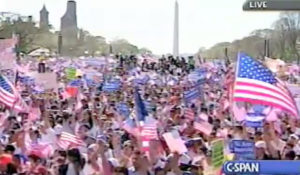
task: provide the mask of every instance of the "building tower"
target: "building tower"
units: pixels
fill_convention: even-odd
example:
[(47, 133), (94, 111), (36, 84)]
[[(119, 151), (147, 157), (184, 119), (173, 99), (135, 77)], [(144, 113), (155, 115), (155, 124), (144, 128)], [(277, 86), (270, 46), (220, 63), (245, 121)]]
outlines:
[(64, 54), (65, 50), (67, 52), (72, 52), (72, 50), (77, 43), (78, 41), (78, 32), (77, 23), (76, 6), (76, 2), (73, 0), (69, 0), (67, 3), (67, 9), (64, 15), (61, 19), (61, 29), (62, 41), (63, 45), (62, 48)]
[(45, 30), (49, 30), (49, 12), (47, 10), (45, 4), (42, 9), (40, 11), (40, 19), (39, 26), (40, 28)]

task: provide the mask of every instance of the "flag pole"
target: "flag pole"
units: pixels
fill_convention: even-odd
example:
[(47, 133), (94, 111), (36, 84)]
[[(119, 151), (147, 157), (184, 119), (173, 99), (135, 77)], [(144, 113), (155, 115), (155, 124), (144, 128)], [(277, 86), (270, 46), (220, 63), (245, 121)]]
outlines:
[[(12, 37), (16, 37), (17, 41), (15, 45), (16, 57), (17, 58), (16, 61), (17, 66), (20, 62), (21, 61), (20, 56), (19, 42), (20, 38), (19, 35), (14, 36)], [(15, 86), (17, 85), (19, 74), (18, 70), (16, 68), (15, 79), (15, 83), (14, 81)]]
[[(240, 60), (240, 56), (241, 52), (239, 50), (237, 57), (237, 59), (235, 67), (235, 74), (234, 81), (232, 89), (234, 91), (236, 84), (236, 78), (238, 75), (238, 69)], [(231, 95), (231, 106), (232, 118), (231, 118), (234, 124), (236, 123), (236, 122), (233, 111), (233, 106), (234, 100), (233, 102), (233, 98)]]

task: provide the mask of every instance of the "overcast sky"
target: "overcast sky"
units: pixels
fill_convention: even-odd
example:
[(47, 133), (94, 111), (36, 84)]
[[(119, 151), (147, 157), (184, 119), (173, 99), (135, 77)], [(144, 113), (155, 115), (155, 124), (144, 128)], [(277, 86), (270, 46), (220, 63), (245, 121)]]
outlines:
[[(100, 35), (106, 37), (108, 41), (118, 38), (123, 38), (140, 47), (146, 47), (153, 51), (157, 54), (168, 53), (172, 52), (174, 12), (174, 4), (175, 0), (77, 0), (77, 10), (78, 26), (87, 30), (96, 35)], [(180, 36), (180, 53), (194, 53), (201, 47), (210, 47), (218, 42), (227, 41), (232, 41), (246, 36), (252, 31), (256, 29), (270, 27), (278, 16), (278, 12), (243, 12), (242, 7), (245, 0), (178, 0), (179, 4)], [(39, 20), (39, 12), (44, 3), (50, 13), (50, 23), (58, 30), (60, 26), (60, 19), (66, 10), (67, 0), (0, 0), (0, 11), (9, 11), (25, 15), (33, 15), (35, 20)]]

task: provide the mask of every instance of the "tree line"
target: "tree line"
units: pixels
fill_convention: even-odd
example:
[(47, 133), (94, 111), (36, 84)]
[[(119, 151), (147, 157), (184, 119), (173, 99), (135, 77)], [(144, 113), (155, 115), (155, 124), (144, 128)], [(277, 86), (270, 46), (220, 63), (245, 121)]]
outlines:
[(278, 19), (276, 20), (270, 28), (264, 29), (258, 29), (252, 32), (247, 36), (241, 39), (236, 40), (232, 42), (224, 42), (218, 43), (212, 47), (208, 49), (203, 48), (203, 47), (199, 49), (198, 53), (203, 57), (211, 59), (223, 58), (226, 57), (225, 52), (225, 47), (228, 50), (227, 55), (230, 59), (235, 59), (237, 54), (239, 51), (246, 52), (252, 56), (259, 59), (263, 59), (266, 55), (265, 48), (265, 41), (268, 41), (269, 55), (267, 56), (274, 58), (279, 58), (288, 62), (296, 61), (300, 61), (300, 42), (299, 38), (300, 34), (300, 12), (281, 12)]
[[(37, 27), (36, 22), (33, 21), (31, 17), (25, 19), (20, 18), (16, 20), (7, 19), (3, 21), (0, 21), (0, 38), (4, 39), (7, 38), (11, 38), (15, 33), (19, 38), (19, 51), (26, 54), (33, 50), (41, 47), (49, 49), (53, 52), (58, 52), (58, 41), (59, 33), (58, 31), (54, 31), (52, 26), (50, 25), (48, 30), (41, 28)], [(103, 55), (112, 53), (113, 54), (125, 54), (123, 55), (138, 54), (151, 53), (150, 49), (144, 48), (140, 48), (124, 39), (118, 39), (111, 41), (113, 42), (108, 43), (104, 37), (100, 36), (94, 36), (89, 32), (83, 29), (79, 29), (79, 37), (78, 42), (72, 52), (70, 56), (80, 56), (88, 54), (89, 55)]]

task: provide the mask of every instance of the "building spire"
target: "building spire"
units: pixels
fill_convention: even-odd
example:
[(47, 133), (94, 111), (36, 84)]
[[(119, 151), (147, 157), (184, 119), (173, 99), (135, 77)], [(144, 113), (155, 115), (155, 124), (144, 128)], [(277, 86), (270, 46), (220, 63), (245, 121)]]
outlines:
[(40, 25), (39, 25), (41, 29), (48, 30), (49, 28), (49, 13), (46, 8), (46, 6), (44, 3), (43, 7), (40, 12)]
[(45, 4), (43, 4), (43, 9), (42, 7), (41, 11), (45, 11), (48, 12)]

